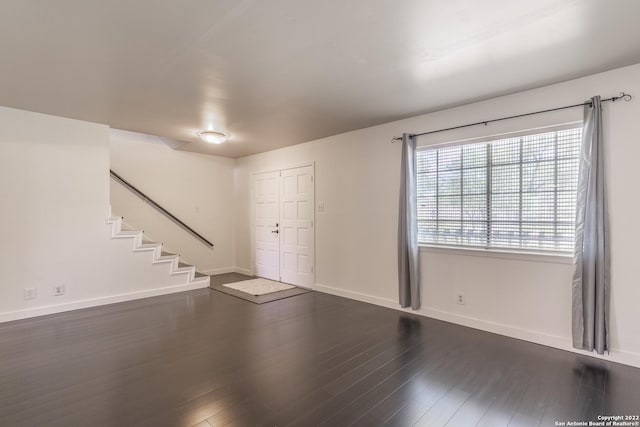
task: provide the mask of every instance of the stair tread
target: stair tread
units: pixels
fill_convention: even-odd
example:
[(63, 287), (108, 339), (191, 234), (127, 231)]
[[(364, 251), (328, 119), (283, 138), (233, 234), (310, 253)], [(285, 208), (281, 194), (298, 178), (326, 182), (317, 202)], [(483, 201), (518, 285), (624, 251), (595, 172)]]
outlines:
[(139, 234), (140, 232), (141, 231), (131, 230), (121, 230), (120, 232), (116, 234), (116, 236), (120, 235), (121, 236), (135, 236)]
[[(124, 237), (134, 236), (140, 233), (145, 233), (141, 230), (137, 230), (122, 223), (121, 225), (119, 233), (112, 235), (115, 237), (119, 236)], [(142, 237), (140, 246), (138, 246), (138, 250), (146, 249), (150, 249), (149, 246), (158, 245), (162, 245), (162, 244), (144, 237)], [(164, 261), (175, 260), (171, 257), (180, 257), (177, 254), (163, 250), (161, 250), (161, 255), (157, 259), (157, 261)], [(209, 277), (209, 275), (195, 271), (194, 272), (193, 280), (199, 282)], [(178, 269), (184, 269), (195, 268), (194, 266), (180, 261), (178, 260)], [(123, 218), (116, 216), (109, 217), (109, 221), (116, 221)], [(175, 271), (175, 273), (185, 273), (190, 271)], [(148, 246), (144, 248), (143, 246)]]

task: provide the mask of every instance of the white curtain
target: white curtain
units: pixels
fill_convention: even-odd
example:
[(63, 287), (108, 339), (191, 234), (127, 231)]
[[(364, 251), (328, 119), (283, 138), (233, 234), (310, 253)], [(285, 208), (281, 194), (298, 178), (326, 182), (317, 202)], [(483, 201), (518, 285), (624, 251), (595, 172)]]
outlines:
[(609, 231), (605, 177), (604, 147), (602, 121), (601, 98), (597, 96), (591, 99), (591, 104), (585, 106), (584, 120), (578, 184), (574, 263), (574, 273), (572, 285), (572, 340), (575, 348), (593, 351), (602, 354), (609, 349), (609, 308), (610, 290)]
[(418, 246), (417, 211), (417, 180), (416, 141), (415, 135), (403, 134), (402, 141), (402, 149), (400, 195), (399, 214), (398, 243), (398, 250), (399, 302), (402, 308), (410, 307), (416, 311), (420, 306), (419, 250)]

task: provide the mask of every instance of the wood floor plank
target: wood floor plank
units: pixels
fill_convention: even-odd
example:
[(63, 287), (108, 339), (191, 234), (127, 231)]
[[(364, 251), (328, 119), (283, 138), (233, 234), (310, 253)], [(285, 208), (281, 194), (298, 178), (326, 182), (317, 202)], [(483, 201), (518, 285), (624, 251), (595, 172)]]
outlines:
[(458, 369), (464, 364), (459, 364), (456, 359), (451, 357), (452, 351), (446, 346), (440, 346), (427, 354), (412, 368), (409, 364), (407, 369), (400, 373), (389, 377), (366, 393), (360, 396), (349, 405), (337, 413), (325, 423), (330, 424), (332, 419), (337, 424), (373, 425), (381, 420), (385, 420), (395, 412), (409, 399), (418, 401), (428, 407), (434, 404), (451, 389), (451, 383), (456, 384), (464, 377), (474, 372)]
[(469, 393), (453, 388), (432, 406), (414, 425), (417, 427), (440, 427), (445, 426), (458, 410), (467, 400), (470, 396)]
[[(390, 417), (384, 421), (384, 426), (389, 427), (397, 427), (412, 426), (430, 409), (432, 405), (426, 405), (410, 399), (406, 404)], [(372, 424), (369, 425), (377, 425), (377, 421)]]
[(489, 407), (479, 419), (475, 426), (479, 427), (497, 427), (508, 426), (516, 412), (516, 410), (523, 397), (526, 390), (533, 378), (525, 373), (513, 373), (513, 376), (506, 376), (509, 380), (504, 385), (504, 391), (498, 398), (494, 399)]
[[(420, 416), (443, 396), (451, 388), (449, 384), (430, 378), (428, 372), (423, 372), (415, 377), (393, 392), (383, 400), (377, 404), (372, 406), (367, 412), (360, 414), (360, 418), (355, 421), (354, 425), (364, 427), (374, 425), (382, 420), (387, 421), (411, 403), (410, 407), (417, 406), (424, 409)], [(437, 369), (437, 367), (442, 365), (434, 364), (432, 369)], [(414, 421), (418, 421), (416, 417)]]
[(369, 366), (368, 371), (364, 372), (362, 377), (348, 379), (340, 381), (339, 385), (332, 383), (329, 385), (332, 390), (340, 391), (334, 394), (332, 398), (311, 409), (302, 417), (296, 420), (291, 425), (305, 426), (315, 422), (313, 420), (326, 420), (358, 398), (358, 397), (390, 376), (398, 372), (404, 367), (414, 364), (421, 355), (422, 349), (416, 347), (412, 347), (395, 358), (380, 365)]

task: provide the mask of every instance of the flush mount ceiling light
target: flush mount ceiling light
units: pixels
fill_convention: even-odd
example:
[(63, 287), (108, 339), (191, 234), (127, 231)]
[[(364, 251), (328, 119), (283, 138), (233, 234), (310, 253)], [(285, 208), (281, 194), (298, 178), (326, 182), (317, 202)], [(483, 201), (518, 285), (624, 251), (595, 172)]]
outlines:
[(202, 131), (198, 134), (202, 140), (208, 143), (213, 144), (220, 144), (224, 143), (228, 139), (229, 135), (223, 132), (210, 130)]

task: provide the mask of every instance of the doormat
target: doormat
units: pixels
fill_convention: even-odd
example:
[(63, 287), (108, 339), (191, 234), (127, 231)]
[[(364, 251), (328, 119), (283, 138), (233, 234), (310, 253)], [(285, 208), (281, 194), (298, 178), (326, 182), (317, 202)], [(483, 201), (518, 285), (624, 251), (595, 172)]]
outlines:
[(274, 301), (310, 292), (309, 290), (279, 282), (261, 278), (241, 281), (232, 283), (211, 285), (211, 288), (230, 295), (258, 304)]
[(283, 283), (261, 278), (254, 279), (228, 284), (224, 284), (223, 286), (244, 292), (254, 296), (258, 296), (295, 288), (294, 286)]

